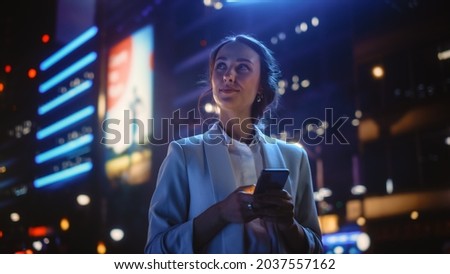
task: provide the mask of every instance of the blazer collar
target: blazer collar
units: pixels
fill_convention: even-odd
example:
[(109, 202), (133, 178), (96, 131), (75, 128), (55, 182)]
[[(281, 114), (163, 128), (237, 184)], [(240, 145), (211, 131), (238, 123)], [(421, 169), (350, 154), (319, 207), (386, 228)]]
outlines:
[[(214, 178), (213, 182), (215, 193), (216, 202), (223, 200), (230, 193), (235, 189), (236, 184), (233, 171), (230, 160), (227, 145), (229, 141), (226, 135), (216, 122), (208, 131), (204, 133), (204, 146), (207, 163), (210, 173), (211, 178)], [(286, 166), (276, 140), (263, 134), (257, 127), (255, 127), (257, 137), (260, 141), (261, 146), (263, 153), (264, 168), (285, 168)], [(232, 184), (229, 182), (235, 182)]]

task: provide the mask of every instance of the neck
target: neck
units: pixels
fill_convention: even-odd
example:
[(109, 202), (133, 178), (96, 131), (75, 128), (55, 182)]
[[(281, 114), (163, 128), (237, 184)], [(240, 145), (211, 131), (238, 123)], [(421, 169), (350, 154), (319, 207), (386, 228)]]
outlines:
[(229, 115), (224, 113), (220, 113), (219, 119), (224, 129), (229, 136), (236, 140), (247, 143), (251, 142), (255, 133), (254, 130), (254, 119), (249, 116)]

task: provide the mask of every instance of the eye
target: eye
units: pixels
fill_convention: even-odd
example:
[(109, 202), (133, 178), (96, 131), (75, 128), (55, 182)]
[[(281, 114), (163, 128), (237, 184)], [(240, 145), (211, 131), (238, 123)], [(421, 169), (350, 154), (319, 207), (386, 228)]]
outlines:
[(246, 64), (239, 64), (236, 69), (239, 72), (246, 72), (251, 71), (250, 67)]
[(215, 66), (215, 70), (217, 70), (222, 71), (227, 69), (227, 67), (225, 63), (221, 62), (217, 63)]

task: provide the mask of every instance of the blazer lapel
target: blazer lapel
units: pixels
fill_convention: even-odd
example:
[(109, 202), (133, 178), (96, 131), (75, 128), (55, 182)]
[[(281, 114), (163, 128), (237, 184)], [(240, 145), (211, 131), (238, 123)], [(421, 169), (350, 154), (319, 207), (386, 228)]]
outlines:
[[(204, 134), (204, 149), (211, 180), (213, 187), (216, 202), (222, 201), (231, 193), (236, 189), (236, 184), (233, 171), (229, 157), (228, 149), (221, 131), (215, 126)], [(212, 241), (220, 241), (220, 244), (223, 248), (222, 252), (230, 254), (239, 254), (244, 252), (244, 229), (242, 224), (228, 224), (222, 231), (220, 239), (218, 237)]]
[(236, 184), (233, 171), (228, 153), (228, 149), (221, 131), (216, 127), (214, 127), (204, 134), (204, 146), (205, 154), (208, 166), (216, 200), (218, 202), (226, 198), (229, 194), (235, 190)]
[[(280, 150), (275, 140), (271, 138), (267, 137), (263, 135), (259, 135), (261, 136), (260, 140), (262, 139), (264, 141), (261, 141), (264, 159), (264, 164), (265, 168), (286, 168), (285, 162), (284, 161)], [(258, 134), (262, 134), (261, 132)]]

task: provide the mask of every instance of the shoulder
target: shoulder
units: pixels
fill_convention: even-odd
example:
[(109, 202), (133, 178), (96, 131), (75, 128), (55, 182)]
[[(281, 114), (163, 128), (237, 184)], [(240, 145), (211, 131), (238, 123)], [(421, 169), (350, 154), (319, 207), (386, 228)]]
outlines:
[(215, 145), (220, 144), (224, 142), (224, 137), (222, 133), (217, 127), (213, 126), (213, 127), (203, 133), (175, 140), (170, 143), (175, 144), (176, 144), (184, 148), (196, 148), (203, 147), (204, 144), (209, 145)]
[(170, 145), (176, 145), (184, 148), (185, 147), (196, 146), (201, 145), (204, 141), (204, 134), (199, 134), (192, 136), (178, 139), (170, 142)]
[(307, 154), (306, 153), (304, 147), (297, 143), (290, 143), (282, 140), (276, 139), (275, 139), (276, 144), (280, 147), (280, 149), (292, 152), (293, 153)]
[(177, 163), (183, 165), (193, 157), (196, 157), (193, 155), (202, 155), (202, 151), (203, 147), (202, 142), (203, 142), (200, 135), (188, 137), (177, 139), (178, 140), (173, 140), (168, 143), (167, 152), (164, 162), (167, 164), (170, 163)]
[(300, 144), (287, 142), (283, 140), (277, 139), (273, 139), (273, 144), (276, 144), (279, 149), (281, 153), (285, 159), (298, 160), (301, 162), (306, 159), (307, 161), (308, 157), (306, 150)]
[(181, 157), (185, 158), (186, 157), (194, 151), (202, 149), (203, 147), (202, 142), (203, 144), (203, 138), (199, 135), (194, 135), (196, 136), (187, 137), (174, 140), (173, 140), (168, 143), (167, 152), (167, 156), (171, 155), (174, 157)]
[(260, 139), (263, 139), (265, 144), (276, 145), (277, 145), (281, 152), (284, 153), (296, 155), (307, 155), (305, 149), (300, 145), (301, 144), (288, 142), (283, 140), (271, 137), (263, 133), (261, 129), (257, 127), (257, 131)]
[(189, 154), (190, 155), (199, 155), (203, 154), (206, 146), (211, 144), (215, 145), (220, 143), (223, 140), (220, 138), (213, 138), (207, 132), (205, 133), (191, 136), (171, 141), (169, 144), (168, 150), (169, 152), (174, 151), (178, 153), (183, 153), (187, 158)]
[(283, 152), (291, 154), (297, 154), (297, 157), (300, 153), (302, 155), (306, 155), (306, 151), (303, 147), (303, 146), (298, 143), (289, 142), (279, 139), (271, 137), (268, 136), (264, 134), (260, 134), (260, 135), (264, 141), (265, 144), (273, 145), (277, 145), (281, 151), (283, 154)]

